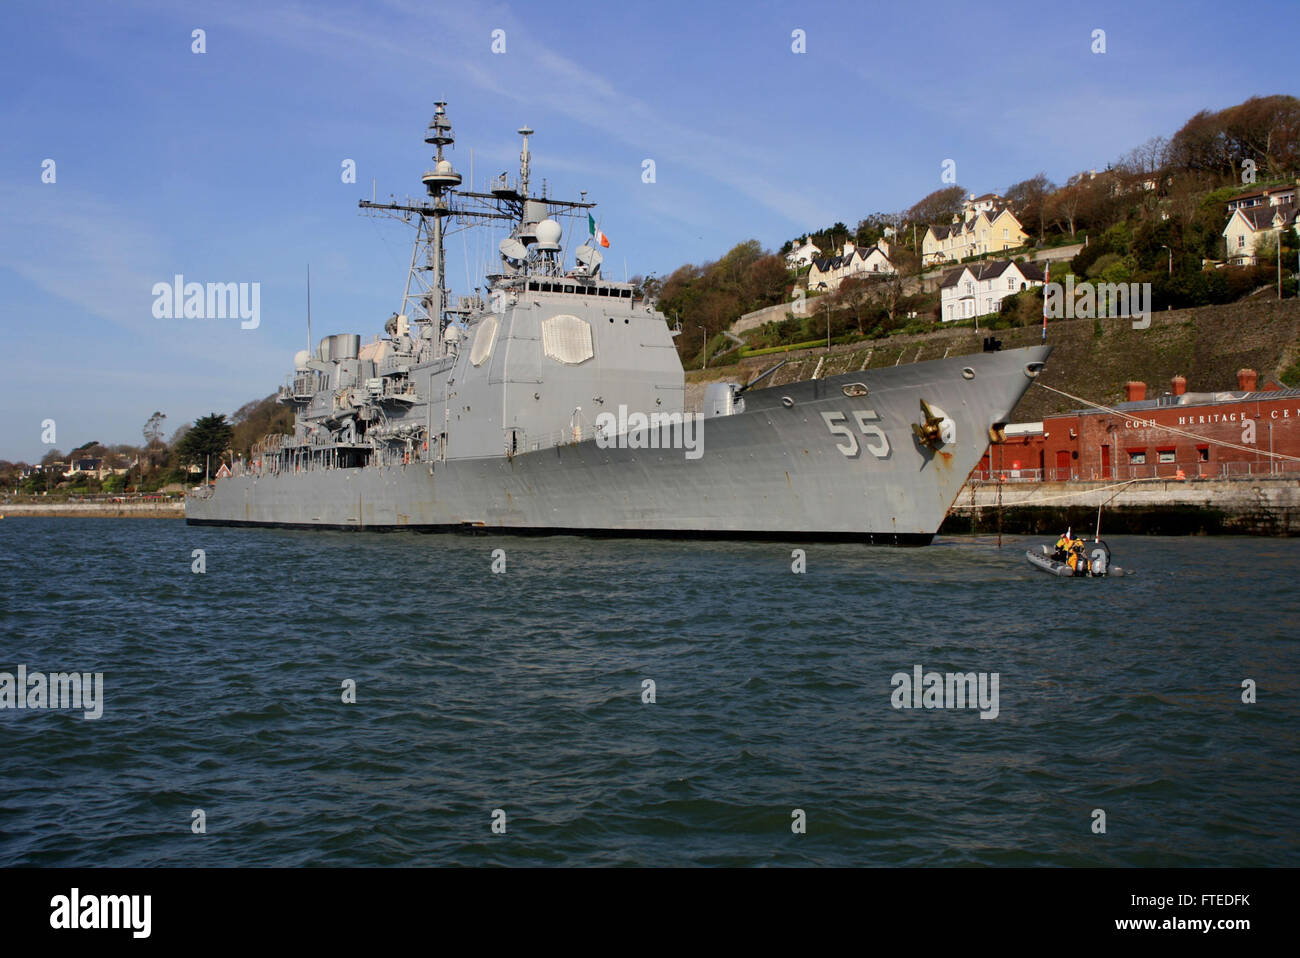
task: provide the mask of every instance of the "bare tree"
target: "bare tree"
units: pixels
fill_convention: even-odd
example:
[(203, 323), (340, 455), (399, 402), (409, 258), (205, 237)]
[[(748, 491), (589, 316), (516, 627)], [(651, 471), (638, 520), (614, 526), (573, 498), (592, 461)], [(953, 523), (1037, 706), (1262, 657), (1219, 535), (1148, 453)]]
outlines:
[(960, 214), (962, 202), (966, 195), (965, 189), (958, 184), (932, 192), (919, 201), (907, 211), (906, 217), (909, 221), (927, 225), (943, 225), (951, 222), (953, 216)]
[(1068, 227), (1071, 237), (1075, 236), (1078, 213), (1084, 199), (1084, 191), (1081, 183), (1076, 182), (1056, 191), (1049, 199), (1050, 214), (1057, 225)]
[(1036, 222), (1038, 226), (1039, 243), (1043, 241), (1048, 218), (1047, 199), (1055, 188), (1045, 173), (1041, 172), (1032, 177), (1014, 184), (1007, 189), (1006, 198), (1012, 209), (1023, 225), (1032, 226)]

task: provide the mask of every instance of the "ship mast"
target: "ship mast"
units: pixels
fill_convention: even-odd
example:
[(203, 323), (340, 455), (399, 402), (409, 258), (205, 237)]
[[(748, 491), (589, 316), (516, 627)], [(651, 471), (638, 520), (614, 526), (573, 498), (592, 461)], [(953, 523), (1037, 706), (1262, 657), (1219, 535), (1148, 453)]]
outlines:
[(443, 221), (451, 212), (447, 199), (448, 193), (461, 183), (462, 178), (444, 156), (444, 147), (455, 143), (451, 125), (446, 115), (445, 101), (435, 102), (435, 113), (423, 141), (436, 147), (433, 170), (426, 172), (422, 178), (428, 194), (432, 199), (432, 238), (430, 254), (433, 277), (430, 292), (432, 300), (428, 305), (428, 315), (435, 324), (439, 337), (446, 320), (447, 296)]
[[(572, 212), (593, 207), (594, 203), (565, 201), (529, 196), (531, 157), (528, 138), (534, 131), (525, 125), (517, 131), (523, 138), (518, 182), (512, 187), (504, 174), (493, 180), (490, 194), (459, 189), (462, 178), (443, 151), (455, 143), (444, 100), (437, 102), (423, 142), (434, 146), (433, 168), (421, 176), (429, 198), (423, 201), (407, 197), (405, 202), (360, 200), (360, 208), (394, 216), (408, 223), (415, 217), (416, 237), (397, 326), (400, 332), (404, 318), (424, 328), (417, 338), (434, 340), (440, 350), (447, 324), (483, 306), (476, 298), (462, 297), (457, 305), (452, 302), (447, 286), (445, 240), (450, 228), (449, 219), (461, 220), (467, 225), (505, 221), (513, 223), (518, 266), (508, 270), (512, 276), (536, 268), (526, 247), (537, 243), (535, 229), (551, 210)], [(559, 267), (555, 258), (561, 247), (557, 246), (539, 247), (553, 271)]]

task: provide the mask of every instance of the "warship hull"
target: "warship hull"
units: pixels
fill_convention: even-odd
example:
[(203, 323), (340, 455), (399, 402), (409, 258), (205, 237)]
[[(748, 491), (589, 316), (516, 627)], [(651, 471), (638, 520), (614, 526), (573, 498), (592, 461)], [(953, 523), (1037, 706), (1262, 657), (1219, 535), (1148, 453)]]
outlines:
[[(604, 449), (594, 439), (502, 456), (417, 460), (407, 463), (228, 476), (187, 498), (187, 521), (192, 524), (371, 530), (477, 531), (497, 533), (845, 540), (892, 544), (926, 544), (933, 538), (963, 484), (988, 447), (990, 426), (1005, 422), (1051, 350), (1047, 346), (964, 356), (746, 391), (743, 411), (704, 419), (694, 459), (681, 448), (652, 448), (647, 433), (620, 436), (618, 446)], [(925, 402), (944, 414), (944, 442), (926, 445), (914, 432)], [(667, 445), (674, 434), (665, 431), (653, 444)]]

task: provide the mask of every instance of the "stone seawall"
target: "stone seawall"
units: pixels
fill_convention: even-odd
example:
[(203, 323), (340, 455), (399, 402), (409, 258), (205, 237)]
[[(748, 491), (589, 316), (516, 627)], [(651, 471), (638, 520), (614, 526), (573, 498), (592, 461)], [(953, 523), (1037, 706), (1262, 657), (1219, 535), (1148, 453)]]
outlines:
[[(1068, 526), (1088, 532), (1095, 528), (1100, 505), (1102, 534), (1228, 534), (1274, 536), (1300, 536), (1300, 479), (1252, 477), (1232, 480), (1145, 481), (1126, 486), (1103, 482), (1002, 483), (1001, 530), (1008, 533), (1057, 535)], [(998, 483), (982, 482), (964, 486), (941, 530), (945, 534), (991, 533), (999, 526)]]
[(111, 518), (185, 518), (184, 502), (129, 503), (28, 503), (0, 504), (0, 514), (7, 518), (30, 517), (88, 517)]

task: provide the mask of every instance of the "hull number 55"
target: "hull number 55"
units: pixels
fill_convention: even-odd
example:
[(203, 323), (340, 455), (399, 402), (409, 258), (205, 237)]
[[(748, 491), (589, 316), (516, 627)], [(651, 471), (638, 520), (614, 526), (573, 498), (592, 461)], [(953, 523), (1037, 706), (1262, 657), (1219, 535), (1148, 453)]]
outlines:
[(878, 414), (871, 409), (853, 411), (849, 416), (841, 412), (820, 412), (822, 417), (831, 435), (842, 437), (845, 441), (835, 446), (846, 457), (858, 457), (860, 449), (858, 439), (847, 422), (850, 416), (865, 439), (861, 445), (876, 458), (885, 459), (890, 455), (890, 445), (887, 437), (881, 426), (873, 424), (879, 420)]

